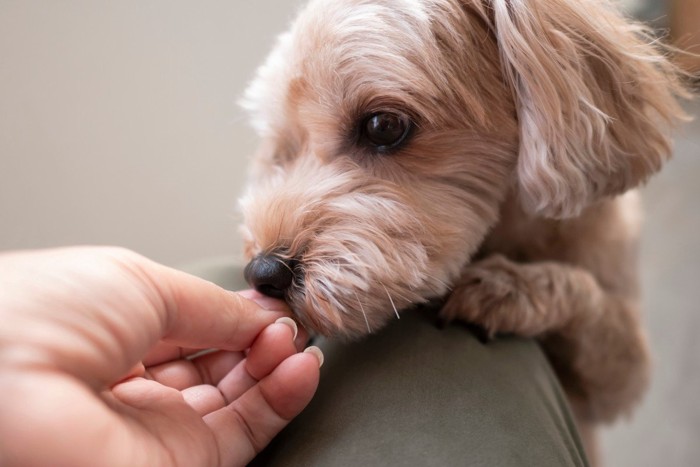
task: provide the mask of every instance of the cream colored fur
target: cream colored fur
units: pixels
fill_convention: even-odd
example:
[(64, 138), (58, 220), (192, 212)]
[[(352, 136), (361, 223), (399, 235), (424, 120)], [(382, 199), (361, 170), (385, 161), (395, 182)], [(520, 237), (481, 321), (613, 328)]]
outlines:
[[(645, 182), (671, 156), (667, 130), (683, 115), (676, 98), (686, 95), (671, 63), (642, 26), (628, 20), (602, 0), (314, 0), (303, 10), (289, 32), (283, 35), (248, 91), (245, 103), (263, 140), (246, 195), (242, 198), (247, 255), (270, 251), (296, 262), (294, 287), (285, 296), (302, 322), (320, 333), (352, 337), (376, 331), (400, 310), (449, 294), (442, 316), (480, 324), (492, 333), (508, 332), (540, 338), (561, 379), (583, 428), (628, 412), (641, 397), (649, 378), (649, 357), (639, 313), (636, 263), (639, 222), (636, 193), (627, 191)], [(379, 154), (358, 143), (354, 136), (364, 115), (380, 111), (398, 111), (410, 116), (417, 128), (404, 146), (392, 154)]]

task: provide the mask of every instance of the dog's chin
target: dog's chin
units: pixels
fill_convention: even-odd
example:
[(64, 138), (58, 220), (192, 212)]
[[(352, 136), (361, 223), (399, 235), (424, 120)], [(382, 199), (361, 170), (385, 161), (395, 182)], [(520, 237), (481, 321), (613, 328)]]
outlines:
[(351, 340), (356, 340), (376, 332), (385, 326), (392, 316), (396, 319), (396, 315), (384, 316), (380, 318), (377, 313), (370, 312), (367, 316), (366, 322), (361, 311), (351, 311), (345, 316), (339, 316), (334, 313), (329, 313), (315, 309), (310, 309), (304, 306), (295, 305), (294, 298), (288, 301), (297, 320), (309, 331), (313, 334), (346, 341)]
[[(427, 300), (413, 292), (410, 298), (402, 296), (390, 297), (390, 289), (381, 285), (377, 291), (357, 290), (348, 290), (341, 294), (326, 294), (320, 291), (304, 287), (288, 291), (285, 298), (297, 319), (303, 326), (315, 334), (336, 339), (347, 340), (354, 340), (376, 332), (393, 320), (399, 319), (399, 314), (402, 310)], [(389, 283), (388, 287), (393, 288)]]

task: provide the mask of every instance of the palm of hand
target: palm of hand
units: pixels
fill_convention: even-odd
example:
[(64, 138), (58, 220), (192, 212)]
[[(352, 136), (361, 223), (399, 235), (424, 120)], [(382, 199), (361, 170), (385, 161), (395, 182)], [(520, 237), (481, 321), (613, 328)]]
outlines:
[[(0, 276), (12, 283), (8, 293), (0, 293), (0, 316), (14, 333), (0, 331), (0, 410), (4, 414), (0, 427), (0, 462), (42, 465), (242, 465), (249, 461), (310, 399), (318, 382), (318, 361), (312, 355), (296, 352), (305, 341), (303, 331), (295, 342), (292, 328), (284, 323), (271, 324), (283, 313), (263, 310), (239, 297), (228, 303), (232, 296), (207, 284), (208, 290), (182, 289), (184, 275), (171, 271), (168, 281), (153, 286), (154, 264), (112, 253), (94, 258), (94, 252), (66, 269), (64, 261), (43, 261), (40, 275), (35, 266), (22, 271), (22, 262), (3, 261)], [(200, 356), (192, 355), (209, 345), (223, 349)], [(25, 293), (30, 283), (34, 293)], [(21, 296), (11, 291), (22, 288)]]

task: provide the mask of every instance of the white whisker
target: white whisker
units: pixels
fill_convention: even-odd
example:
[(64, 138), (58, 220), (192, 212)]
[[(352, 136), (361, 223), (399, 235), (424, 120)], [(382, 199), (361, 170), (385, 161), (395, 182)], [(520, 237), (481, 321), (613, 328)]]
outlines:
[(439, 283), (449, 290), (450, 289), (450, 285), (446, 282), (434, 276), (428, 276), (430, 279), (435, 281)]
[[(411, 303), (412, 301), (413, 300), (409, 300), (406, 296), (396, 292), (394, 292), (394, 295), (398, 296), (400, 298), (405, 302), (407, 303)], [(382, 285), (385, 289), (385, 291), (387, 290), (385, 286), (382, 283)], [(388, 293), (387, 291), (387, 295), (389, 295)], [(390, 298), (391, 300), (391, 297)]]
[(391, 296), (386, 288), (383, 284), (381, 284), (384, 289), (386, 293), (395, 312), (397, 319), (400, 319), (400, 317), (397, 309)]
[(355, 294), (356, 298), (361, 310), (365, 320), (368, 332), (370, 333), (372, 332), (370, 327), (366, 313), (357, 293), (355, 291)]
[(290, 273), (294, 274), (294, 272), (291, 267), (287, 264), (287, 262), (282, 259), (277, 257), (273, 257), (275, 261), (282, 265), (287, 269), (288, 269)]

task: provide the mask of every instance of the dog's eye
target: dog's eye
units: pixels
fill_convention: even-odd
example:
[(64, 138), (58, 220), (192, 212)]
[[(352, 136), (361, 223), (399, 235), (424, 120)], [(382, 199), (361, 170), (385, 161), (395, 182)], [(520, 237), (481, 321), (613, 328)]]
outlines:
[(411, 121), (407, 116), (400, 114), (385, 112), (380, 112), (370, 115), (365, 121), (363, 127), (363, 135), (370, 144), (381, 150), (388, 150), (396, 147), (404, 141), (408, 135), (411, 129)]

